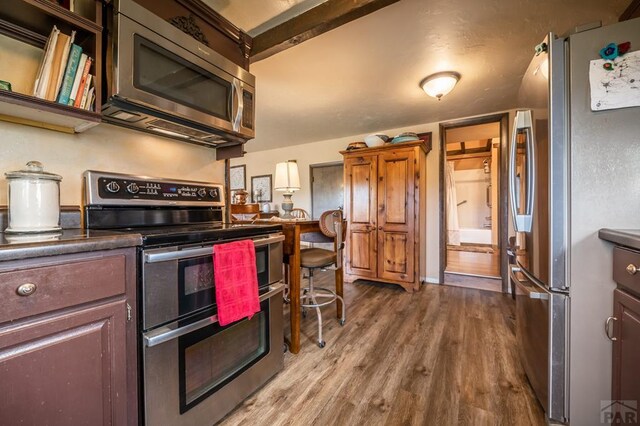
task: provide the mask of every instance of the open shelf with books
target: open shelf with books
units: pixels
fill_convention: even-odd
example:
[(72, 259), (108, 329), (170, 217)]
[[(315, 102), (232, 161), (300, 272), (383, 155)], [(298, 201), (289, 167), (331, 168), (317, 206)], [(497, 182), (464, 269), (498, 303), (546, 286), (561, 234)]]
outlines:
[(9, 121), (72, 133), (81, 132), (100, 123), (102, 55), (102, 6), (99, 0), (72, 0), (66, 2), (66, 9), (55, 0), (0, 0), (0, 56), (7, 59), (0, 62), (0, 120)]

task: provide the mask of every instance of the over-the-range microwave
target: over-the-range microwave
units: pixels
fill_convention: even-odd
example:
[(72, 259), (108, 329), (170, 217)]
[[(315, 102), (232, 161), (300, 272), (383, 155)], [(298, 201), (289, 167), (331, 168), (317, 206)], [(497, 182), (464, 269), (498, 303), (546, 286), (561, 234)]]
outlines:
[(106, 53), (103, 116), (105, 121), (131, 128), (209, 146), (223, 146), (231, 144), (243, 143), (255, 136), (254, 106), (255, 102), (255, 77), (247, 71), (180, 30), (132, 0), (120, 0), (115, 2), (107, 20), (108, 35), (105, 48)]

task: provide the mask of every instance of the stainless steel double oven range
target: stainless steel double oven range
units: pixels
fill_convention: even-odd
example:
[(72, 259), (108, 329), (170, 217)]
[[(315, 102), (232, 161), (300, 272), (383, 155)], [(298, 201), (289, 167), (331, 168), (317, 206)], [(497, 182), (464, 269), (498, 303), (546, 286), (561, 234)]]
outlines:
[[(223, 223), (223, 189), (220, 185), (88, 171), (84, 174), (85, 188), (85, 226), (90, 229), (108, 229), (142, 234), (143, 243), (138, 252), (139, 345), (140, 351), (139, 368), (143, 422), (149, 425), (209, 425), (216, 422), (283, 368), (282, 257), (283, 236), (280, 225), (240, 226)], [(254, 240), (261, 311), (250, 318), (222, 327), (217, 323), (212, 247), (216, 244), (247, 238)]]

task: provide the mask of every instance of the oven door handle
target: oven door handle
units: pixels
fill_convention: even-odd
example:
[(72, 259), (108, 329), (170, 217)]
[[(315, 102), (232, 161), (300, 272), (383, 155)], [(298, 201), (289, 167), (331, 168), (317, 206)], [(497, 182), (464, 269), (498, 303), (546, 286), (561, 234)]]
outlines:
[[(145, 347), (153, 347), (205, 327), (209, 325), (217, 323), (218, 319), (217, 315), (213, 315), (193, 323), (176, 329), (172, 329), (168, 327), (162, 327), (147, 333), (143, 337)], [(269, 291), (258, 298), (260, 302), (270, 298), (283, 291), (284, 286), (281, 282), (273, 285), (269, 286)]]
[[(197, 257), (209, 255), (212, 255), (212, 246), (206, 246), (208, 247), (180, 250), (155, 253), (145, 253), (144, 258), (145, 263), (153, 263)], [(281, 234), (279, 235), (271, 236), (264, 238), (253, 239), (254, 247), (258, 247), (284, 241), (285, 237)]]

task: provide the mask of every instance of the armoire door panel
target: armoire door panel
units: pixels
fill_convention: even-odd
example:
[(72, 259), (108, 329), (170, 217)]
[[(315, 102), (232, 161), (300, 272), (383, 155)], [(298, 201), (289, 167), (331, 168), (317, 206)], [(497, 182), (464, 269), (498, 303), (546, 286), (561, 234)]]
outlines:
[(362, 232), (358, 231), (351, 232), (349, 235), (350, 239), (349, 252), (347, 267), (347, 273), (356, 274), (364, 276), (376, 276), (376, 258), (375, 251), (371, 252), (371, 248), (375, 245), (375, 231), (365, 231)]
[(375, 195), (372, 190), (371, 180), (375, 181), (375, 168), (369, 158), (369, 162), (353, 164), (350, 169), (350, 178), (349, 187), (351, 188), (350, 207), (350, 223), (359, 223), (370, 224), (375, 222), (371, 215), (376, 213), (374, 209), (372, 212), (372, 199)]
[(383, 197), (378, 203), (384, 207), (384, 222), (388, 224), (392, 223), (397, 224), (407, 224), (408, 220), (407, 215), (407, 207), (408, 203), (406, 185), (409, 180), (408, 171), (408, 162), (406, 158), (396, 160), (384, 161), (383, 169), (385, 173), (384, 179), (389, 183), (384, 185), (384, 190)]
[(414, 239), (412, 233), (394, 232), (379, 232), (378, 237), (380, 248), (378, 260), (378, 277), (382, 278), (409, 282), (413, 282), (414, 278), (414, 253), (413, 249)]
[(414, 226), (414, 205), (415, 183), (414, 175), (415, 167), (413, 150), (406, 150), (398, 152), (392, 152), (379, 155), (378, 166), (378, 226), (382, 226), (385, 231), (391, 225), (395, 231), (409, 232), (409, 227)]
[(348, 221), (346, 248), (347, 257), (346, 270), (347, 274), (354, 274), (365, 277), (375, 277), (377, 270), (377, 249), (376, 226), (377, 215), (376, 211), (377, 201), (376, 179), (377, 175), (377, 156), (360, 156), (346, 159), (344, 163), (345, 215)]

